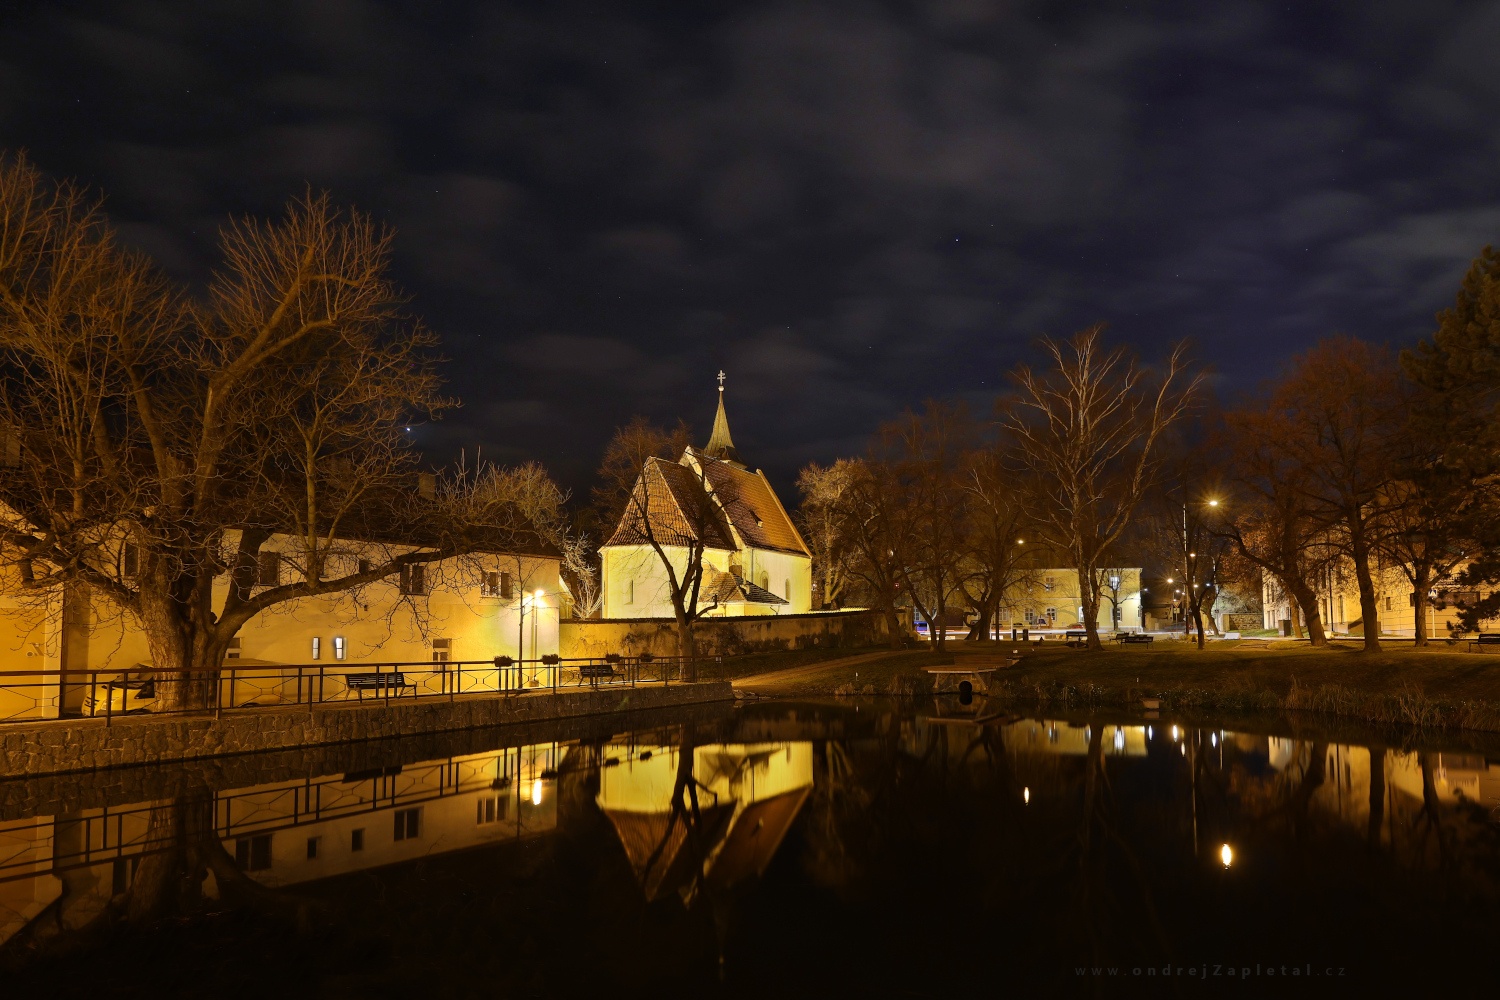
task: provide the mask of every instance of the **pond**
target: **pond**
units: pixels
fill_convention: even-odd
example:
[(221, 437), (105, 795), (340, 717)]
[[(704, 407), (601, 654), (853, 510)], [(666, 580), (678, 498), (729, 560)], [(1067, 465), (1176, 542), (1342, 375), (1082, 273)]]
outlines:
[(751, 704), (610, 725), (459, 734), (397, 744), (0, 783), (0, 977), (9, 995), (417, 997), (622, 995), (973, 996), (1037, 987), (1087, 993), (1198, 991), (1383, 993), (1404, 982), (1427, 987), (1483, 974), (1500, 925), (1500, 768), (1475, 749), (1301, 730), (1277, 719), (1216, 724), (1121, 716), (1005, 714), (973, 706), (852, 699), (822, 704)]

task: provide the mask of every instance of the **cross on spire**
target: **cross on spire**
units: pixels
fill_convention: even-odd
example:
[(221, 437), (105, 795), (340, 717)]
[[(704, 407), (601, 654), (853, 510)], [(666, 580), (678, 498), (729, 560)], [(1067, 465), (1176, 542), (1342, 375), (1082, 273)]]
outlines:
[(719, 385), (719, 390), (722, 394), (724, 387), (726, 376), (725, 372), (721, 369), (717, 376), (717, 378)]

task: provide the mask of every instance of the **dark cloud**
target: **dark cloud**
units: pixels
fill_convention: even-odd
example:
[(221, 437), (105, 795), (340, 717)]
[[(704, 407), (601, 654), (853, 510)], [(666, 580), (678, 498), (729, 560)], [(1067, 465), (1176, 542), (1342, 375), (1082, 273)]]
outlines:
[(100, 186), (124, 236), (190, 281), (206, 277), (218, 224), (231, 213), (272, 212), (312, 183), (397, 227), (397, 268), (417, 310), (444, 338), (451, 384), (467, 405), (418, 436), (436, 459), (464, 448), (507, 460), (538, 457), (581, 488), (611, 429), (637, 412), (708, 428), (718, 368), (728, 369), (736, 442), (784, 482), (801, 462), (854, 449), (877, 420), (932, 395), (960, 395), (982, 403), (1036, 337), (1103, 320), (1149, 355), (1186, 336), (1229, 384), (1253, 382), (1319, 336), (1338, 329), (1399, 344), (1421, 335), (1451, 295), (1469, 258), (1499, 230), (1500, 3), (1461, 0), (1137, 5), (955, 0), (919, 5), (833, 0), (637, 8), (598, 1), (389, 4), (139, 0), (106, 5), (55, 4), (10, 16), (0, 37), (0, 146), (29, 149), (46, 168)]

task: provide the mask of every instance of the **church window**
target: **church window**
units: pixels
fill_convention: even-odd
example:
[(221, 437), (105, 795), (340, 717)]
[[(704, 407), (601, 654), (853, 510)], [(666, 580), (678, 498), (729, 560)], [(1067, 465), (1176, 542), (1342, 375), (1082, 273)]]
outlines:
[(784, 579), (784, 596), (786, 600), (791, 601), (791, 584), (789, 579)]
[(769, 577), (767, 572), (762, 571), (759, 577), (759, 585), (761, 589), (769, 591)]
[(634, 604), (634, 582), (632, 578), (628, 583), (625, 604)]

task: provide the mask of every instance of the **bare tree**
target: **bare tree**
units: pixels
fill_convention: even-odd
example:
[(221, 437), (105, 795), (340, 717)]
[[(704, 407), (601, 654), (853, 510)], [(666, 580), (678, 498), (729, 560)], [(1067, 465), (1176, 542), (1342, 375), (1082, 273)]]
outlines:
[(1352, 566), (1360, 598), (1365, 650), (1380, 650), (1379, 610), (1372, 566), (1374, 556), (1389, 529), (1388, 506), (1378, 502), (1399, 475), (1398, 463), (1407, 424), (1404, 397), (1395, 355), (1387, 349), (1351, 337), (1330, 337), (1293, 361), (1288, 374), (1274, 388), (1269, 403), (1272, 412), (1280, 415), (1283, 433), (1276, 443), (1300, 469), (1299, 481), (1317, 518), (1323, 522), (1328, 540), (1337, 546)]
[(898, 610), (898, 600), (903, 591), (903, 575), (900, 556), (907, 548), (906, 532), (909, 527), (887, 467), (865, 459), (851, 460), (848, 486), (841, 492), (839, 533), (844, 542), (842, 551), (848, 578), (859, 585), (871, 602), (886, 618), (889, 641), (894, 648), (900, 645), (903, 633)]
[(734, 550), (731, 529), (709, 488), (701, 462), (673, 460), (673, 456), (688, 454), (688, 432), (684, 425), (669, 433), (638, 417), (625, 427), (619, 428), (607, 448), (598, 476), (595, 503), (606, 517), (613, 516), (618, 525), (610, 544), (642, 545), (649, 549), (666, 580), (665, 591), (676, 621), (678, 654), (686, 659), (687, 679), (695, 679), (693, 623), (717, 607), (717, 598), (705, 592), (706, 570), (704, 555), (709, 549)]
[(1254, 408), (1226, 413), (1226, 446), (1231, 454), (1226, 477), (1231, 496), (1226, 518), (1215, 524), (1215, 530), (1228, 539), (1238, 556), (1268, 574), (1279, 589), (1290, 596), (1302, 613), (1312, 645), (1326, 645), (1327, 639), (1313, 582), (1332, 556), (1329, 547), (1321, 541), (1320, 523), (1304, 482), (1308, 471), (1284, 452), (1279, 443), (1287, 432), (1282, 415)]
[(946, 644), (947, 616), (953, 600), (961, 591), (965, 550), (966, 506), (971, 494), (963, 488), (962, 463), (971, 448), (973, 428), (962, 406), (929, 402), (921, 413), (908, 412), (880, 429), (870, 462), (884, 486), (890, 515), (902, 522), (894, 534), (895, 565), (916, 609), (928, 623), (929, 636), (939, 650)]
[(992, 634), (996, 616), (1007, 593), (1027, 580), (1029, 563), (1022, 533), (1026, 518), (1025, 506), (1012, 477), (1006, 472), (999, 447), (977, 450), (967, 458), (960, 481), (968, 495), (966, 510), (964, 572), (960, 586), (978, 616), (967, 637), (971, 640), (986, 639)]
[(1129, 527), (1139, 505), (1156, 478), (1162, 435), (1188, 412), (1203, 377), (1189, 369), (1185, 345), (1175, 347), (1158, 372), (1140, 365), (1122, 349), (1106, 350), (1101, 346), (1102, 327), (1092, 327), (1063, 343), (1046, 337), (1040, 344), (1053, 366), (1040, 373), (1023, 364), (1014, 375), (1018, 390), (1006, 408), (1006, 423), (1015, 441), (1015, 460), (1036, 529), (1057, 550), (1067, 553), (1077, 572), (1089, 648), (1102, 649), (1096, 622), (1101, 601), (1098, 571), (1107, 560), (1106, 554)]
[[(20, 443), (14, 465), (0, 483), (0, 555), (32, 593), (83, 585), (141, 621), (162, 689), (157, 702), (165, 708), (206, 706), (231, 639), (254, 616), (299, 598), (338, 593), (531, 530), (524, 516), (507, 502), (506, 476), (494, 470), (448, 479), (424, 497), (404, 427), (451, 404), (440, 395), (431, 335), (403, 313), (400, 295), (386, 276), (392, 236), (362, 213), (337, 211), (323, 195), (294, 201), (279, 222), (234, 221), (221, 233), (222, 264), (200, 299), (159, 275), (146, 259), (121, 248), (93, 200), (71, 184), (49, 182), (22, 158), (0, 163), (0, 422)], [(266, 557), (294, 564), (294, 579), (265, 579)], [(368, 539), (421, 538), (422, 544), (367, 550)]]
[(822, 607), (837, 606), (847, 591), (848, 575), (846, 560), (848, 542), (841, 530), (844, 524), (843, 509), (847, 493), (858, 471), (857, 464), (847, 459), (839, 459), (827, 467), (812, 463), (799, 472), (797, 484), (803, 498), (797, 514), (797, 520), (812, 551), (815, 584)]
[(1197, 647), (1202, 650), (1206, 643), (1204, 620), (1206, 611), (1215, 632), (1211, 611), (1219, 590), (1218, 569), (1231, 543), (1219, 528), (1227, 511), (1218, 474), (1202, 456), (1219, 451), (1182, 438), (1169, 447), (1169, 457), (1164, 461), (1159, 486), (1148, 503), (1149, 541), (1158, 560), (1170, 569), (1174, 590), (1180, 590), (1186, 631), (1195, 633)]

